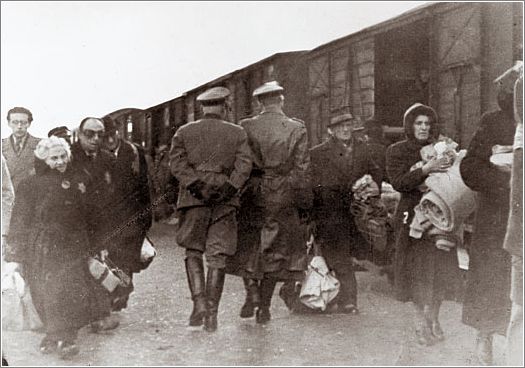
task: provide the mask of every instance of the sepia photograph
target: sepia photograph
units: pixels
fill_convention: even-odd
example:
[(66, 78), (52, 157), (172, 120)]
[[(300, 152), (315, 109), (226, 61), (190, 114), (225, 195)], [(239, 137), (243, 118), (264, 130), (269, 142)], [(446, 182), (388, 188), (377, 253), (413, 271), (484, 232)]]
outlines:
[(26, 1), (2, 0), (0, 29), (2, 189), (1, 334), (2, 366), (88, 366), (92, 367), (167, 366), (523, 366), (523, 1)]

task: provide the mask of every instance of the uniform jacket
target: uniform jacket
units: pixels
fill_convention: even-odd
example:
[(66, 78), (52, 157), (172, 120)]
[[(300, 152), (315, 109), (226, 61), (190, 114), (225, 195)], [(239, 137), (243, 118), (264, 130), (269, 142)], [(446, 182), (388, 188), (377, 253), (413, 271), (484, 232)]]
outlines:
[(15, 147), (13, 134), (7, 138), (2, 139), (2, 153), (6, 160), (13, 185), (16, 192), (20, 182), (34, 173), (34, 159), (35, 161), (34, 151), (40, 139), (32, 136), (28, 133), (22, 149), (21, 151), (17, 153)]
[[(196, 206), (203, 206), (204, 202), (193, 197), (185, 187), (199, 179), (205, 182), (210, 187), (219, 187), (227, 181), (236, 188), (241, 189), (250, 175), (252, 164), (250, 149), (248, 145), (246, 133), (243, 129), (236, 125), (222, 120), (216, 115), (205, 115), (203, 119), (189, 123), (179, 128), (172, 139), (170, 154), (170, 170), (180, 183), (180, 187), (177, 204), (178, 209)], [(235, 206), (239, 206), (239, 199), (237, 195), (224, 204)]]
[(276, 112), (263, 112), (255, 117), (243, 120), (239, 123), (247, 132), (249, 143), (254, 156), (254, 167), (261, 172), (262, 176), (260, 187), (261, 192), (260, 201), (261, 206), (271, 206), (292, 207), (297, 205), (308, 208), (311, 203), (309, 173), (310, 158), (308, 152), (307, 129), (302, 121), (288, 117), (282, 113)]
[(465, 157), (460, 164), (460, 171), (465, 184), (479, 193), (479, 202), (473, 236), (469, 250), (470, 259), (466, 293), (463, 310), (463, 321), (476, 328), (504, 334), (508, 322), (510, 307), (510, 256), (502, 248), (507, 226), (509, 211), (510, 173), (499, 171), (490, 161), (493, 145), (512, 145), (514, 140), (515, 127), (513, 115), (500, 110), (487, 113), (483, 115), (478, 129), (471, 141)]
[(114, 208), (114, 187), (113, 170), (115, 166), (115, 158), (109, 153), (105, 151), (99, 150), (95, 158), (89, 157), (82, 148), (79, 141), (71, 146), (72, 160), (72, 168), (82, 179), (81, 184), (82, 190), (85, 190), (87, 195), (87, 210), (90, 214), (89, 219), (89, 229), (92, 242), (102, 249), (106, 247), (106, 243), (114, 234), (116, 229), (112, 226), (115, 213)]

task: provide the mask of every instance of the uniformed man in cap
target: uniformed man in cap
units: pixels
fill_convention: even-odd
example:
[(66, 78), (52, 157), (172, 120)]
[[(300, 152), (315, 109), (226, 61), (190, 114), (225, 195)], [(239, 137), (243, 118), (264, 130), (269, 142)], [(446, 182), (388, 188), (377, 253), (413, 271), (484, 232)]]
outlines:
[[(306, 127), (302, 121), (287, 117), (283, 111), (284, 102), (283, 89), (277, 82), (268, 82), (256, 89), (253, 94), (261, 106), (261, 112), (257, 116), (240, 121), (240, 125), (246, 130), (254, 159), (254, 171), (247, 187), (250, 191), (252, 212), (259, 215), (246, 218), (251, 222), (247, 227), (258, 233), (252, 237), (251, 244), (242, 244), (244, 255), (236, 254), (237, 260), (235, 273), (244, 277), (248, 295), (240, 317), (252, 317), (256, 306), (256, 323), (266, 323), (271, 319), (270, 308), (273, 292), (278, 281), (302, 280), (306, 264), (305, 227), (300, 225), (299, 208), (310, 208), (312, 198), (309, 183), (309, 159)], [(251, 248), (249, 254), (245, 251)]]
[(358, 314), (357, 299), (357, 284), (353, 262), (358, 252), (367, 249), (366, 242), (356, 228), (351, 210), (351, 205), (353, 200), (352, 189), (353, 184), (365, 175), (370, 174), (380, 189), (383, 176), (384, 166), (379, 162), (375, 162), (370, 152), (366, 139), (359, 139), (358, 135), (364, 128), (359, 119), (349, 112), (333, 117), (328, 126), (329, 139), (314, 147), (310, 151), (312, 163), (311, 167), (312, 183), (314, 194), (314, 207), (312, 211), (312, 218), (315, 223), (315, 238), (328, 265), (336, 274), (341, 286), (338, 296), (329, 307), (329, 312), (337, 313)]
[[(237, 125), (224, 121), (227, 111), (227, 99), (230, 93), (228, 89), (221, 87), (214, 87), (198, 96), (196, 100), (202, 104), (203, 118), (180, 127), (173, 137), (170, 152), (170, 170), (180, 183), (177, 207), (179, 214), (179, 226), (176, 238), (178, 244), (187, 249), (185, 262), (189, 286), (194, 304), (189, 324), (192, 328), (204, 324), (205, 330), (211, 332), (217, 330), (217, 314), (225, 277), (224, 269), (227, 256), (235, 253), (237, 242), (237, 226), (236, 213), (239, 202), (238, 194), (248, 178), (252, 168), (252, 158), (245, 131)], [(208, 268), (206, 278), (204, 277), (203, 254), (205, 255)]]

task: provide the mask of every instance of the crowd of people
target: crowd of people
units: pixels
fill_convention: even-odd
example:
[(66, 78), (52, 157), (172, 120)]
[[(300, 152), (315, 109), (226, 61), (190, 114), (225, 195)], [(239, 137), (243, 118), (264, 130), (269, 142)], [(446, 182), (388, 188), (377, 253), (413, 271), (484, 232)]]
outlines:
[[(161, 181), (169, 184), (169, 202), (175, 204), (178, 222), (175, 242), (185, 249), (185, 269), (193, 305), (188, 326), (212, 332), (219, 328), (218, 313), (226, 273), (243, 278), (247, 298), (240, 312), (240, 318), (255, 318), (257, 325), (271, 322), (271, 304), (277, 283), (284, 283), (279, 293), (291, 310), (298, 295), (296, 284), (302, 282), (310, 259), (306, 244), (313, 239), (316, 253), (322, 255), (340, 283), (339, 293), (324, 312), (358, 315), (356, 260), (371, 247), (355, 220), (356, 183), (366, 178), (378, 197), (385, 180), (401, 195), (394, 217), (393, 287), (397, 300), (414, 303), (415, 336), (419, 344), (431, 346), (446, 338), (438, 318), (442, 301), (463, 299), (463, 322), (477, 330), (476, 352), (481, 364), (492, 364), (492, 335), (507, 334), (509, 364), (521, 363), (523, 346), (522, 329), (522, 154), (522, 68), (513, 67), (497, 79), (499, 111), (484, 114), (459, 168), (464, 183), (480, 197), (471, 245), (467, 282), (464, 286), (456, 252), (464, 240), (461, 233), (434, 232), (426, 228), (414, 235), (415, 224), (428, 177), (448, 171), (454, 163), (447, 155), (421, 156), (433, 145), (446, 139), (440, 131), (439, 117), (432, 107), (416, 102), (403, 115), (405, 139), (386, 147), (374, 138), (379, 123), (372, 118), (365, 122), (348, 112), (333, 117), (327, 125), (329, 139), (310, 149), (305, 123), (284, 114), (285, 89), (276, 82), (267, 82), (252, 93), (261, 107), (259, 114), (236, 123), (227, 121), (229, 89), (214, 86), (197, 97), (204, 116), (177, 129), (170, 146), (159, 151), (157, 163), (172, 173)], [(118, 125), (110, 117), (86, 118), (80, 123), (78, 142), (71, 144), (67, 128), (58, 126), (46, 139), (39, 140), (26, 133), (33, 116), (26, 108), (13, 108), (6, 117), (13, 134), (2, 142), (3, 183), (10, 177), (15, 198), (10, 220), (4, 216), (5, 260), (12, 263), (23, 274), (46, 332), (39, 349), (44, 353), (56, 352), (65, 359), (77, 353), (76, 336), (79, 329), (88, 324), (94, 332), (118, 327), (118, 311), (125, 308), (133, 287), (132, 276), (149, 266), (140, 259), (142, 245), (152, 222), (151, 182), (146, 157), (141, 147), (121, 138)], [(92, 258), (113, 263), (130, 279), (110, 293), (94, 276), (90, 268)], [(493, 160), (495, 147), (513, 146), (514, 164), (500, 165)]]

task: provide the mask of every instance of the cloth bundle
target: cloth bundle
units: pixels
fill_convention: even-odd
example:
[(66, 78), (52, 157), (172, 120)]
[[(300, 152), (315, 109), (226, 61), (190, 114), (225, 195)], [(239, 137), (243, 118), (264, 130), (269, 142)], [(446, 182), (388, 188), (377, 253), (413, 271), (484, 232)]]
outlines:
[(354, 199), (351, 206), (351, 212), (353, 216), (354, 222), (358, 230), (369, 244), (377, 250), (382, 251), (386, 248), (387, 240), (387, 231), (388, 211), (380, 196), (380, 192), (378, 186), (373, 180), (371, 176), (367, 174), (355, 182), (352, 188)]
[(299, 297), (300, 301), (309, 308), (324, 311), (329, 303), (339, 294), (340, 284), (333, 274), (333, 273), (329, 271), (327, 264), (322, 256), (314, 256), (309, 264), (305, 279), (302, 285)]
[(414, 238), (421, 238), (425, 232), (436, 240), (436, 246), (441, 249), (448, 250), (462, 242), (463, 224), (469, 215), (476, 210), (476, 193), (466, 186), (461, 177), (459, 166), (461, 161), (466, 154), (466, 150), (455, 152), (457, 145), (449, 140), (443, 140), (433, 145), (423, 147), (421, 154), (424, 162), (434, 157), (447, 157), (452, 165), (446, 172), (430, 174), (424, 183), (425, 193), (414, 210), (415, 214), (410, 227), (410, 236)]

